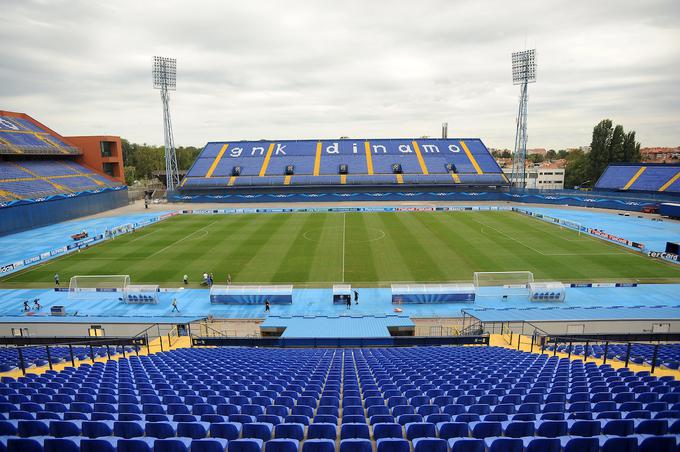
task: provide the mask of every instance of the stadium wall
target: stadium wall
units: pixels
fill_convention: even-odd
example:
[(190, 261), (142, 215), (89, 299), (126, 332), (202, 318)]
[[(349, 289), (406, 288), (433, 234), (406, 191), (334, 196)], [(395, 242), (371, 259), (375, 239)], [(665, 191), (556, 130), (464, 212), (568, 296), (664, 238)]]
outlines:
[(0, 236), (23, 231), (106, 211), (127, 205), (128, 199), (127, 188), (123, 188), (114, 190), (106, 190), (96, 193), (83, 193), (73, 197), (64, 197), (27, 203), (21, 203), (0, 208)]
[(273, 189), (266, 189), (243, 191), (234, 190), (204, 193), (192, 192), (177, 192), (168, 194), (169, 201), (177, 202), (213, 203), (220, 202), (230, 203), (277, 202), (332, 202), (365, 201), (450, 201), (474, 203), (480, 201), (500, 201), (536, 204), (547, 204), (635, 211), (641, 211), (646, 207), (658, 207), (660, 202), (679, 198), (651, 196), (627, 196), (616, 193), (594, 193), (571, 190), (551, 191), (498, 191), (469, 188), (464, 191), (438, 186), (420, 187), (402, 187), (396, 189), (369, 187), (359, 187), (324, 191), (307, 188), (294, 188), (284, 192)]

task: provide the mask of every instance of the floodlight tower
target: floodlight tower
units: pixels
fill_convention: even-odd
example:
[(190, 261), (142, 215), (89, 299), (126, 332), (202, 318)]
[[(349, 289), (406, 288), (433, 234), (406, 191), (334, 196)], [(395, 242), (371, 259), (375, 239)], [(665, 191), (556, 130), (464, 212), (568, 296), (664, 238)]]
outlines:
[(160, 89), (163, 108), (164, 126), (164, 135), (166, 178), (166, 184), (168, 192), (174, 191), (179, 184), (179, 174), (173, 135), (169, 105), (169, 90), (176, 91), (176, 59), (154, 56), (153, 65), (153, 81), (154, 89)]
[(534, 83), (536, 78), (535, 49), (512, 53), (512, 73), (514, 85), (520, 85), (520, 96), (516, 127), (516, 133), (513, 157), (511, 180), (511, 184), (520, 188), (525, 188), (526, 184), (526, 169), (525, 165), (526, 157), (527, 129), (528, 83)]

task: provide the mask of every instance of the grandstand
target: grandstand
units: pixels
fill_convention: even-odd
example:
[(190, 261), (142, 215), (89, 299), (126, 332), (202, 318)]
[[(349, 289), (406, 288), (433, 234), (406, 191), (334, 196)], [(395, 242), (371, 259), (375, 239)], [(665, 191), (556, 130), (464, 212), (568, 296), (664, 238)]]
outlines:
[(680, 394), (677, 380), (595, 364), (495, 347), (480, 346), (355, 349), (312, 349), (198, 348), (82, 366), (0, 382), (3, 396), (0, 444), (10, 451), (63, 451), (230, 452), (384, 452), (551, 451), (675, 451), (680, 437)]
[(610, 164), (595, 185), (595, 189), (604, 190), (612, 190), (675, 194), (680, 193), (680, 164), (617, 164)]
[[(98, 144), (93, 150), (88, 147), (80, 148), (52, 130), (25, 114), (5, 111), (0, 111), (0, 219), (0, 234), (14, 232), (120, 206), (125, 202), (126, 194), (120, 177), (116, 179), (89, 166), (94, 161), (103, 159), (97, 155), (94, 160), (91, 155), (100, 153)], [(108, 158), (101, 168), (110, 168), (116, 159)], [(46, 201), (56, 202), (45, 206), (36, 205)]]
[(324, 140), (213, 142), (207, 144), (182, 183), (181, 191), (226, 189), (242, 187), (325, 186), (358, 185), (366, 186), (409, 185), (506, 186), (508, 182), (497, 163), (480, 139), (343, 139), (339, 140)]

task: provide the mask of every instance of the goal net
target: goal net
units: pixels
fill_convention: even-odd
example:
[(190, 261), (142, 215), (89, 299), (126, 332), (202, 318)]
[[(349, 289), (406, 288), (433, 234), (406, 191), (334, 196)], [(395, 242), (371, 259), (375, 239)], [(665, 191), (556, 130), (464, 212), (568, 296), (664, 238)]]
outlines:
[(69, 288), (68, 299), (85, 299), (94, 298), (101, 295), (102, 292), (125, 292), (126, 288), (130, 285), (130, 275), (81, 275), (71, 277), (69, 284)]
[(474, 272), (473, 281), (477, 295), (482, 296), (487, 295), (491, 296), (506, 295), (525, 295), (529, 294), (529, 284), (534, 282), (534, 277), (532, 272), (528, 271), (513, 271), (511, 272)]

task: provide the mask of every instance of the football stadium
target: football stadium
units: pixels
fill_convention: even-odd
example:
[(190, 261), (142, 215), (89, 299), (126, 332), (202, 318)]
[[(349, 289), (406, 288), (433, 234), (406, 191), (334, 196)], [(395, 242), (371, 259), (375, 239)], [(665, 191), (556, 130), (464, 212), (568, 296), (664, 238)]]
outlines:
[[(567, 188), (529, 188), (535, 166), (527, 151), (527, 86), (536, 80), (533, 49), (512, 54), (513, 82), (521, 88), (510, 172), (483, 136), (450, 136), (445, 126), (440, 137), (236, 139), (208, 135), (188, 166), (179, 168), (170, 115), (169, 93), (176, 89), (176, 59), (153, 57), (153, 84), (161, 93), (165, 136), (161, 164), (147, 186), (129, 182), (129, 142), (114, 134), (71, 136), (50, 123), (61, 119), (29, 111), (0, 110), (0, 452), (676, 452), (680, 450), (680, 163), (643, 161), (638, 150), (612, 152), (595, 180)], [(597, 125), (585, 158), (595, 162)], [(623, 129), (610, 127), (624, 144)]]

